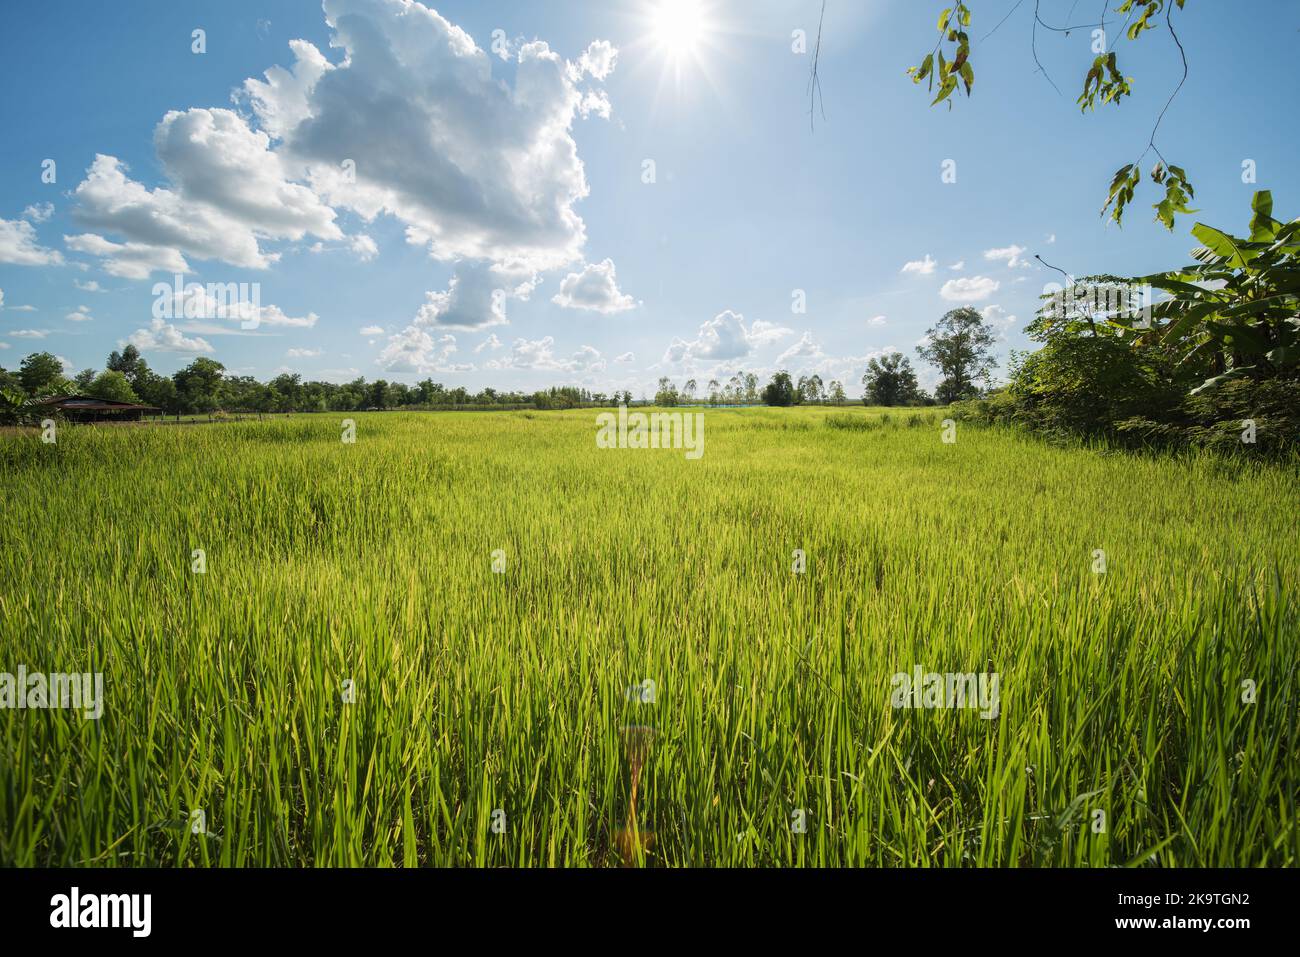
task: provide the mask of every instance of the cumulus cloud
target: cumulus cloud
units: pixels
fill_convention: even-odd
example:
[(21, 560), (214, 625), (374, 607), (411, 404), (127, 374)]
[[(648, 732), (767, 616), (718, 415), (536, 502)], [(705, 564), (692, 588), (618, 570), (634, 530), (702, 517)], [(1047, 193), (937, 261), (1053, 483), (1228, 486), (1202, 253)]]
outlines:
[(1000, 338), (1005, 339), (1017, 321), (1017, 316), (1009, 313), (1001, 305), (991, 304), (981, 309), (981, 315), (985, 321), (996, 330)]
[(54, 207), (52, 203), (46, 202), (27, 206), (24, 210), (22, 215), (24, 219), (29, 220), (34, 223), (41, 223), (47, 221), (54, 214)]
[(349, 247), (361, 262), (368, 262), (377, 257), (379, 251), (376, 242), (369, 235), (362, 233), (349, 238)]
[(525, 370), (560, 371), (572, 374), (597, 373), (603, 371), (605, 366), (601, 353), (592, 346), (584, 345), (567, 359), (557, 358), (554, 353), (554, 338), (549, 336), (536, 340), (517, 338), (512, 344), (509, 354), (484, 364), (484, 368), (496, 370), (512, 369)]
[(323, 350), (306, 348), (291, 348), (286, 353), (286, 358), (314, 358), (324, 355)]
[(406, 224), (408, 241), (425, 245), (438, 260), (484, 260), (525, 271), (544, 271), (578, 260), (585, 241), (585, 226), (573, 205), (588, 194), (588, 183), (570, 129), (587, 92), (580, 84), (587, 77), (602, 79), (613, 69), (617, 52), (609, 45), (594, 44), (572, 65), (539, 40), (523, 43), (514, 54), (513, 84), (492, 75), (490, 57), (467, 33), (421, 3), (402, 0), (324, 0), (327, 21), (333, 28), (332, 45), (343, 51), (343, 61), (333, 66), (307, 41), (293, 43), (294, 67), (268, 70), (265, 81), (247, 80), (243, 89), (261, 124), (283, 142), (282, 151), (307, 177), (318, 195), (369, 220), (384, 212)]
[(160, 319), (153, 319), (148, 329), (138, 329), (127, 338), (126, 342), (135, 346), (142, 351), (156, 351), (195, 354), (215, 352), (213, 348), (205, 339), (198, 337), (187, 337), (175, 326)]
[(65, 315), (65, 319), (69, 321), (80, 322), (92, 321), (92, 317), (88, 306), (77, 306), (75, 310)]
[(793, 365), (798, 366), (804, 365), (810, 361), (823, 358), (824, 354), (809, 332), (805, 332), (799, 340), (781, 354), (775, 361), (776, 367), (781, 367)]
[(63, 263), (63, 256), (56, 250), (52, 250), (39, 245), (33, 226), (24, 220), (6, 220), (0, 217), (0, 263), (23, 265), (57, 265)]
[(726, 310), (702, 324), (695, 339), (687, 341), (675, 336), (662, 359), (665, 363), (676, 364), (688, 360), (733, 360), (750, 355), (756, 347), (771, 344), (792, 331), (760, 320), (751, 328), (746, 327), (743, 315)]
[(91, 280), (84, 282), (74, 279), (73, 284), (75, 288), (82, 291), (95, 292), (105, 291), (96, 280)]
[(946, 300), (956, 302), (973, 302), (986, 299), (1000, 288), (1000, 283), (990, 278), (981, 276), (963, 277), (946, 281), (940, 290), (940, 296)]
[(591, 311), (606, 315), (619, 313), (635, 308), (635, 302), (631, 296), (621, 293), (617, 284), (615, 269), (612, 259), (607, 258), (599, 263), (587, 264), (582, 271), (568, 274), (561, 282), (559, 292), (552, 298), (553, 302), (565, 308)]
[(936, 265), (936, 261), (927, 253), (922, 260), (910, 261), (906, 263), (901, 270), (903, 274), (926, 275), (930, 275), (934, 273)]
[(598, 80), (605, 80), (614, 70), (617, 61), (618, 51), (609, 41), (597, 40), (590, 43), (587, 49), (579, 58), (576, 65), (580, 75), (584, 73), (589, 74)]
[(364, 326), (359, 330), (359, 334), (363, 336), (369, 336), (380, 335), (384, 333), (384, 327), (377, 325)]
[(197, 108), (167, 112), (154, 131), (154, 148), (171, 185), (151, 189), (129, 178), (126, 166), (114, 157), (99, 153), (75, 191), (74, 219), (93, 230), (78, 251), (89, 252), (90, 239), (107, 245), (103, 232), (121, 237), (132, 253), (130, 266), (122, 266), (123, 256), (103, 251), (108, 271), (131, 278), (159, 269), (185, 272), (183, 255), (219, 261), (241, 268), (264, 269), (279, 259), (279, 254), (263, 251), (261, 240), (298, 240), (309, 234), (328, 240), (342, 239), (333, 211), (308, 187), (289, 181), (281, 156), (271, 149), (268, 133), (251, 129), (243, 118), (230, 110)]
[(388, 342), (378, 358), (378, 365), (391, 372), (425, 373), (433, 371), (453, 371), (449, 366), (449, 357), (458, 350), (454, 335), (445, 334), (436, 340), (425, 330), (416, 326), (409, 326), (400, 332), (389, 337)]
[(618, 364), (629, 364), (635, 361), (635, 354), (630, 351), (618, 355), (614, 361)]
[(495, 351), (503, 347), (502, 341), (497, 337), (495, 333), (490, 333), (487, 338), (474, 349), (475, 355), (487, 350)]
[(21, 329), (12, 331), (8, 334), (14, 338), (29, 339), (45, 339), (48, 335), (50, 330), (40, 329)]
[(100, 266), (111, 275), (131, 279), (147, 279), (155, 270), (180, 274), (188, 272), (190, 268), (181, 253), (174, 249), (135, 242), (114, 243), (96, 234), (87, 233), (64, 237), (65, 244), (70, 250), (100, 257)]
[(886, 325), (888, 319), (883, 315), (877, 315), (870, 318), (867, 322), (868, 326), (879, 327)]
[(447, 290), (438, 292), (426, 292), (426, 302), (420, 306), (412, 323), (415, 327), (433, 326), (456, 329), (480, 329), (507, 323), (506, 304), (510, 298), (527, 299), (536, 283), (536, 278), (526, 279), (518, 275), (512, 276), (483, 263), (467, 263), (459, 267), (451, 279)]
[(959, 260), (948, 267), (949, 270), (954, 271), (961, 271), (965, 266), (965, 260)]
[(983, 258), (988, 261), (1001, 261), (1009, 268), (1031, 268), (1032, 264), (1021, 257), (1027, 248), (1013, 244), (1006, 247), (996, 248), (984, 251)]

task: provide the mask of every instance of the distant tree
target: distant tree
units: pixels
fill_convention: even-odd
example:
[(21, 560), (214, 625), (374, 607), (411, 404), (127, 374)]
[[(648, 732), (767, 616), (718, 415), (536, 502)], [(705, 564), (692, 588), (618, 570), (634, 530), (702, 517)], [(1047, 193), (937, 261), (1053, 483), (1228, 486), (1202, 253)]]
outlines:
[(697, 382), (693, 377), (687, 380), (683, 389), (683, 396), (686, 402), (694, 402), (695, 393), (698, 387)]
[(369, 407), (382, 410), (388, 408), (388, 381), (380, 379), (376, 381), (369, 386), (367, 396), (367, 400)]
[(864, 404), (870, 406), (895, 406), (911, 404), (919, 399), (917, 379), (908, 359), (898, 352), (894, 352), (877, 359), (871, 359), (862, 380), (864, 388)]
[(18, 378), (23, 390), (32, 398), (55, 394), (67, 388), (69, 384), (62, 372), (63, 368), (61, 360), (56, 356), (48, 352), (29, 354), (20, 364)]
[(173, 379), (178, 402), (181, 410), (195, 413), (210, 412), (217, 409), (224, 371), (224, 367), (220, 362), (204, 357), (197, 358), (188, 366), (174, 374)]
[(758, 391), (759, 377), (753, 372), (743, 374), (743, 380), (745, 396), (745, 401), (750, 404), (758, 403), (759, 398)]
[(783, 370), (775, 373), (772, 379), (762, 392), (762, 399), (764, 403), (770, 406), (786, 407), (794, 404), (796, 399), (796, 390), (789, 373)]
[(119, 372), (126, 376), (127, 380), (137, 392), (142, 381), (152, 374), (136, 346), (128, 343), (120, 352), (114, 351), (109, 355), (106, 366), (106, 370)]
[(675, 386), (668, 377), (661, 377), (658, 382), (658, 389), (655, 398), (655, 405), (663, 407), (672, 407), (678, 405), (678, 392)]
[(800, 379), (800, 390), (803, 401), (810, 403), (819, 403), (823, 400), (824, 392), (824, 385), (819, 375), (815, 374), (809, 377)]
[(73, 380), (74, 385), (79, 393), (88, 394), (92, 384), (95, 380), (98, 374), (95, 369), (87, 368), (78, 373)]
[(113, 370), (106, 370), (95, 377), (87, 390), (87, 394), (104, 400), (131, 403), (138, 403), (138, 398), (126, 376), (121, 372)]
[(845, 391), (841, 382), (837, 380), (833, 380), (830, 385), (829, 390), (829, 396), (830, 400), (833, 404), (838, 406), (842, 405), (848, 400)]
[(717, 405), (719, 401), (719, 395), (721, 386), (717, 379), (712, 379), (708, 382), (709, 400), (710, 404)]
[(921, 357), (939, 369), (944, 378), (935, 391), (939, 402), (946, 404), (979, 395), (979, 383), (988, 381), (994, 364), (992, 349), (997, 339), (977, 310), (968, 305), (948, 312), (928, 331), (926, 342), (916, 349)]

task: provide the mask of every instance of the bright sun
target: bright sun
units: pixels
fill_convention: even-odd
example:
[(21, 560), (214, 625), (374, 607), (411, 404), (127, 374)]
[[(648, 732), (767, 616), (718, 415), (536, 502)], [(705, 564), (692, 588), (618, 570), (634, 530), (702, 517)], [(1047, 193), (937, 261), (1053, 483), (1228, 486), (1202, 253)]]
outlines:
[(654, 36), (658, 45), (672, 57), (677, 58), (694, 54), (708, 30), (705, 14), (701, 0), (661, 0), (654, 16)]

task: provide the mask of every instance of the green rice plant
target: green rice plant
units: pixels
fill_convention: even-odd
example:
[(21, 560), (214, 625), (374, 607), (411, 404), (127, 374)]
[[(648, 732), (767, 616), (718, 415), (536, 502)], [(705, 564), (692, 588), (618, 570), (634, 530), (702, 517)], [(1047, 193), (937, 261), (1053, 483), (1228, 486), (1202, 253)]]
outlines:
[[(0, 672), (101, 672), (103, 717), (62, 708), (0, 709), (0, 864), (128, 866), (1294, 866), (1298, 852), (1300, 474), (1292, 464), (1104, 454), (961, 425), (954, 444), (942, 443), (939, 421), (882, 430), (877, 409), (705, 410), (706, 452), (697, 462), (672, 449), (597, 449), (594, 412), (356, 414), (355, 443), (342, 442), (342, 415), (174, 427), (63, 427), (51, 446), (29, 431), (0, 437)], [(969, 707), (898, 707), (898, 679), (921, 671), (999, 678), (996, 718)]]

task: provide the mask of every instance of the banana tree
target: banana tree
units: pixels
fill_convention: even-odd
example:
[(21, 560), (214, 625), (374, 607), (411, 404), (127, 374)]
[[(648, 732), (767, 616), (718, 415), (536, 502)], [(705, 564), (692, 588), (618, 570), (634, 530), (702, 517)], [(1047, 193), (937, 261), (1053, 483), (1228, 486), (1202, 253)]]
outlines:
[(1157, 341), (1174, 353), (1181, 370), (1202, 380), (1190, 393), (1194, 395), (1236, 378), (1263, 379), (1297, 374), (1300, 357), (1300, 218), (1284, 224), (1272, 217), (1272, 193), (1262, 189), (1253, 196), (1249, 240), (1198, 222), (1191, 233), (1204, 244), (1191, 251), (1197, 265), (1136, 279), (1169, 295), (1151, 308), (1152, 330), (1144, 331), (1132, 324), (1138, 340)]

